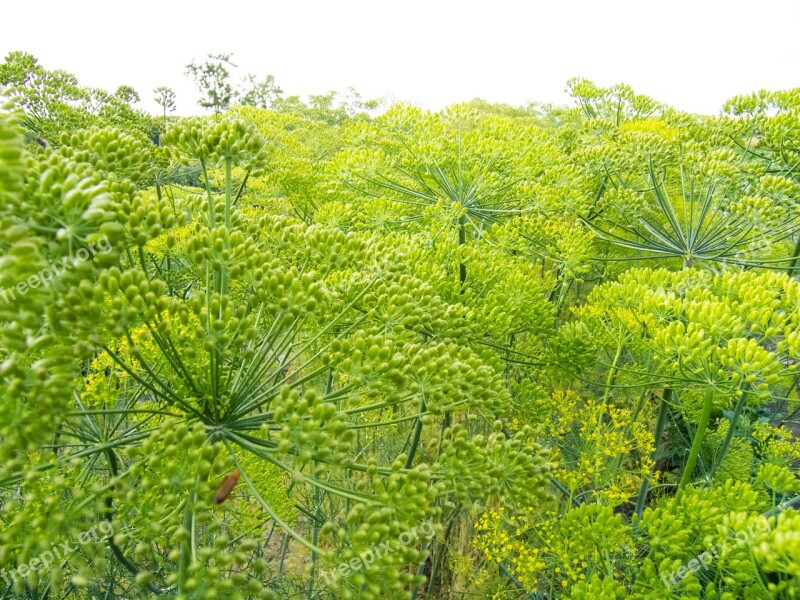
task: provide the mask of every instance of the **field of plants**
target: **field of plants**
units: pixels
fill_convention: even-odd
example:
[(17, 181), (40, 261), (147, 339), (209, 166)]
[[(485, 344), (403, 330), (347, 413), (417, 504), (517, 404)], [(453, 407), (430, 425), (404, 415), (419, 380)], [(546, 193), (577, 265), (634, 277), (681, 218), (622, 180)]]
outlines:
[(152, 116), (136, 108), (138, 93), (125, 85), (114, 92), (84, 87), (68, 72), (49, 70), (30, 55), (16, 51), (0, 64), (0, 259), (0, 599), (302, 599), (306, 600), (785, 599), (800, 598), (800, 371), (800, 88), (731, 98), (715, 117), (682, 113), (621, 85), (605, 88), (577, 78), (568, 82), (572, 105), (514, 107), (475, 100), (437, 112), (332, 93), (301, 102), (265, 79), (236, 99), (219, 71), (192, 63), (210, 116), (176, 117), (170, 88), (155, 90), (164, 113)]

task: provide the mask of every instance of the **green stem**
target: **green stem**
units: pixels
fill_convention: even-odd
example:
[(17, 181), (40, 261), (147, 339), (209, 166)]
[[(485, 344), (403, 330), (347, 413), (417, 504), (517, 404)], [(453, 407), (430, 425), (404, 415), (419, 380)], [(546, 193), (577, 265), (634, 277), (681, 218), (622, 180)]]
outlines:
[(556, 311), (559, 316), (560, 314), (568, 294), (575, 280), (574, 279), (570, 279), (562, 282), (560, 289), (558, 298), (556, 302)]
[[(215, 205), (208, 175), (206, 164), (204, 158), (200, 158), (201, 167), (208, 199), (208, 204), (210, 225), (212, 229), (216, 227)], [(221, 290), (221, 281), (220, 274), (215, 270), (213, 274), (214, 284), (214, 290), (219, 293)], [(212, 259), (217, 257), (217, 252), (212, 250)]]
[[(316, 512), (313, 525), (311, 542), (313, 546), (317, 547), (319, 540), (320, 525), (322, 518), (322, 491), (315, 487), (314, 492), (314, 496), (316, 507)], [(316, 571), (318, 560), (318, 555), (315, 551), (311, 551), (311, 571), (309, 577), (309, 581), (307, 595), (308, 600), (311, 600), (314, 596), (314, 587)]]
[[(123, 566), (135, 577), (141, 570), (127, 558), (114, 540), (114, 533), (112, 532), (106, 540), (112, 552), (119, 562)], [(117, 457), (113, 450), (109, 448), (105, 452), (108, 461), (110, 474), (116, 478), (119, 474), (119, 465)], [(107, 522), (112, 523), (114, 510), (113, 505), (113, 496), (109, 494), (106, 498), (106, 513), (104, 517)], [(151, 583), (147, 583), (143, 586), (154, 595), (163, 595), (170, 590), (158, 588)]]
[(200, 158), (200, 161), (203, 175), (205, 187), (207, 194), (208, 200), (210, 224), (212, 228), (215, 227), (216, 222), (214, 202), (211, 188), (208, 176), (206, 164), (204, 158)]
[[(178, 593), (185, 592), (185, 584), (188, 577), (188, 570), (191, 563), (194, 559), (194, 536), (191, 530), (194, 525), (194, 519), (193, 500), (187, 503), (184, 515), (183, 527), (190, 531), (190, 535), (189, 539), (183, 539), (180, 543), (180, 553), (178, 569)], [(199, 481), (199, 476), (195, 484), (195, 489)]]
[(233, 206), (236, 206), (245, 188), (248, 179), (250, 174), (249, 170), (245, 175), (239, 187), (236, 195), (233, 201)]
[(282, 545), (280, 557), (279, 561), (277, 579), (281, 578), (283, 572), (290, 539), (289, 535), (285, 535)]
[(567, 488), (554, 477), (552, 475), (550, 478), (551, 483), (567, 498), (568, 504), (571, 504), (575, 506), (580, 506), (580, 501), (574, 498), (572, 491)]
[[(423, 558), (417, 567), (417, 576), (420, 576), (424, 574), (424, 570), (427, 560), (429, 543), (423, 546)], [(410, 596), (410, 600), (417, 600), (420, 585), (415, 585), (411, 592)]]
[(604, 405), (607, 403), (611, 387), (616, 371), (616, 366), (620, 358), (624, 344), (624, 338), (620, 337), (614, 358), (606, 380), (604, 395), (602, 401)]
[[(648, 391), (644, 391), (641, 395), (631, 414), (630, 420), (626, 424), (623, 434), (626, 438), (635, 444), (635, 440), (632, 434), (632, 429), (636, 422), (643, 406), (648, 395)], [(615, 471), (621, 469), (625, 455), (619, 454), (614, 462), (614, 467)], [(656, 397), (650, 392), (651, 398)]]
[[(416, 423), (410, 449), (406, 461), (405, 466), (406, 470), (412, 467), (415, 454), (419, 444), (423, 425), (421, 417), (418, 417)], [(420, 414), (424, 414), (426, 410), (426, 406), (424, 400), (421, 403)]]
[[(227, 235), (229, 238), (231, 231), (231, 208), (233, 199), (232, 190), (232, 157), (227, 157), (225, 163), (225, 209), (224, 218)], [(221, 292), (226, 294), (228, 287), (228, 278), (227, 265), (223, 264), (221, 276)], [(226, 237), (225, 250), (229, 250), (229, 241)]]
[(456, 521), (456, 518), (461, 509), (461, 505), (458, 505), (450, 516), (446, 531), (440, 547), (435, 556), (427, 586), (427, 591), (430, 592), (430, 590), (435, 581), (436, 576), (446, 548), (446, 544), (452, 532), (453, 527)]
[(728, 430), (709, 474), (709, 479), (713, 478), (716, 472), (721, 465), (727, 452), (735, 431), (738, 421), (739, 416), (746, 400), (748, 394), (746, 390), (742, 390), (742, 394), (735, 406)]
[[(665, 388), (659, 409), (654, 436), (654, 451), (651, 455), (651, 460), (655, 461), (663, 435), (669, 411), (671, 398), (673, 392), (671, 388)], [(638, 516), (642, 515), (647, 500), (653, 469), (651, 467), (651, 472), (643, 481), (638, 494), (635, 511)]]
[(640, 413), (649, 394), (652, 400), (657, 396), (651, 392), (643, 391), (631, 415), (630, 421), (626, 425), (625, 431), (627, 436), (629, 435), (633, 426), (637, 421)]
[(713, 407), (714, 392), (713, 387), (709, 386), (706, 391), (701, 415), (697, 430), (695, 434), (689, 456), (686, 464), (678, 487), (678, 491), (684, 488), (691, 480), (695, 465), (703, 442), (710, 417)]
[[(459, 217), (458, 226), (458, 245), (460, 249), (466, 244), (466, 220), (465, 216)], [(459, 262), (459, 269), (460, 291), (462, 295), (465, 291), (465, 285), (467, 277), (467, 270), (466, 266), (463, 262)]]
[(446, 413), (442, 421), (440, 429), (440, 433), (437, 452), (437, 461), (440, 456), (443, 450), (443, 444), (445, 431), (449, 430), (451, 423), (451, 417), (450, 413)]
[(225, 161), (225, 207), (225, 224), (226, 228), (230, 233), (231, 225), (231, 207), (233, 198), (232, 193), (232, 157), (227, 157)]
[(800, 238), (799, 236), (794, 249), (791, 262), (788, 267), (787, 272), (792, 277), (796, 268), (797, 263), (800, 258)]

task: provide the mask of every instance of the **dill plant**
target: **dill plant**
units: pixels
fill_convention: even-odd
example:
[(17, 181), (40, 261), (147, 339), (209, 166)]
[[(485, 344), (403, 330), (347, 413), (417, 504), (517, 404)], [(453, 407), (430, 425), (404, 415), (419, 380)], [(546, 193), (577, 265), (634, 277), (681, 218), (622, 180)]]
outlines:
[[(122, 103), (132, 90), (109, 96), (83, 89), (68, 74), (47, 72), (29, 55), (13, 54), (0, 68), (5, 83), (14, 83), (18, 110), (0, 110), (0, 286), (7, 290), (26, 281), (26, 293), (0, 305), (0, 567), (13, 568), (100, 522), (114, 529), (48, 569), (28, 572), (4, 588), (5, 597), (330, 598), (713, 598), (794, 598), (797, 594), (797, 444), (800, 291), (797, 280), (797, 91), (764, 92), (732, 99), (716, 118), (682, 114), (621, 84), (605, 89), (583, 79), (569, 82), (574, 107), (512, 109), (477, 101), (433, 113), (398, 104), (376, 118), (333, 107), (333, 95), (316, 97), (311, 108), (283, 99), (268, 110), (242, 105), (210, 118), (172, 120), (158, 148), (147, 141), (155, 122)], [(383, 555), (371, 566), (334, 578), (330, 573), (430, 519), (436, 536)], [(27, 285), (53, 262), (70, 266), (44, 286)], [(711, 547), (721, 549), (702, 570), (688, 566)], [(111, 251), (74, 260), (102, 238)], [(94, 115), (85, 108), (89, 97), (106, 107)]]

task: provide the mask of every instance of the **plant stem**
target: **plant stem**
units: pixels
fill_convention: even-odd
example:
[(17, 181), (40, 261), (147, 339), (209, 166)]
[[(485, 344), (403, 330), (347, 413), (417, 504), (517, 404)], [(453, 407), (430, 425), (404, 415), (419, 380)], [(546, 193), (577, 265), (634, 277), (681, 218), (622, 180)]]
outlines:
[(787, 273), (791, 276), (793, 276), (795, 271), (798, 260), (800, 257), (800, 238), (799, 236), (794, 249), (791, 261), (787, 270)]
[(604, 405), (607, 403), (616, 370), (616, 366), (621, 355), (624, 343), (624, 337), (620, 337), (614, 358), (606, 380), (604, 395), (602, 401)]
[(717, 470), (721, 466), (728, 449), (738, 422), (738, 419), (748, 394), (746, 390), (742, 390), (743, 393), (736, 403), (729, 427), (718, 454), (713, 464), (709, 475), (709, 479), (713, 478)]
[[(224, 218), (227, 237), (225, 243), (225, 249), (229, 250), (229, 238), (231, 231), (231, 219), (232, 191), (232, 157), (227, 157), (225, 161), (225, 209)], [(223, 264), (221, 276), (221, 290), (223, 294), (227, 292), (228, 286), (228, 278), (227, 265)]]
[(204, 180), (204, 184), (207, 194), (209, 209), (210, 224), (212, 228), (216, 225), (214, 201), (211, 188), (206, 165), (204, 157), (200, 161)]
[(230, 231), (231, 227), (231, 206), (233, 198), (232, 195), (232, 157), (227, 157), (225, 161), (225, 218), (225, 225), (227, 230)]
[(280, 579), (282, 575), (284, 568), (290, 538), (288, 534), (284, 534), (284, 539), (282, 545), (277, 575), (276, 579)]
[[(319, 538), (320, 524), (322, 517), (321, 507), (322, 505), (322, 493), (320, 489), (315, 487), (314, 492), (314, 496), (316, 507), (316, 512), (313, 527), (311, 544), (316, 547), (318, 544)], [(309, 578), (309, 586), (306, 597), (310, 600), (314, 597), (314, 589), (315, 577), (318, 560), (318, 555), (316, 551), (312, 550), (311, 555), (311, 572)]]
[[(417, 568), (417, 575), (420, 576), (424, 574), (424, 569), (426, 564), (427, 558), (427, 552), (425, 552), (425, 556), (419, 564)], [(418, 595), (420, 585), (415, 585), (411, 592), (410, 596), (410, 600), (416, 600)], [(431, 544), (429, 542), (428, 547), (429, 548)], [(430, 584), (430, 580), (428, 583)], [(425, 546), (422, 547), (425, 548)]]
[[(665, 388), (659, 409), (654, 436), (654, 441), (655, 449), (651, 456), (651, 460), (655, 461), (655, 459), (658, 454), (659, 448), (665, 427), (666, 423), (673, 391), (671, 388)], [(637, 498), (635, 512), (638, 516), (642, 515), (647, 500), (653, 468), (651, 468), (651, 474), (644, 479), (640, 488)]]
[(678, 487), (678, 491), (684, 488), (691, 480), (697, 458), (704, 440), (707, 427), (713, 407), (714, 392), (713, 387), (709, 386), (706, 391), (703, 407), (697, 430), (695, 434), (689, 456), (686, 464)]
[(236, 206), (245, 188), (248, 179), (250, 174), (249, 170), (245, 175), (242, 181), (239, 186), (237, 193), (233, 201), (233, 206)]
[[(464, 215), (458, 219), (458, 241), (459, 251), (466, 244), (466, 220)], [(467, 277), (467, 269), (465, 264), (461, 260), (460, 256), (459, 269), (460, 291), (462, 295), (465, 291), (465, 285)]]
[[(405, 467), (407, 469), (411, 469), (415, 455), (420, 440), (423, 424), (420, 416), (418, 417), (416, 423), (410, 449), (406, 460)], [(420, 412), (424, 413), (426, 410), (424, 399), (421, 404), (421, 408)]]
[[(194, 528), (194, 511), (192, 506), (193, 502), (191, 501), (187, 503), (184, 515), (183, 526), (190, 531), (190, 535), (189, 539), (183, 539), (180, 543), (180, 554), (178, 568), (178, 593), (185, 592), (184, 586), (188, 578), (188, 569), (195, 556), (194, 535), (193, 526)], [(199, 476), (195, 483), (195, 491), (199, 481)], [(193, 490), (192, 495), (196, 494)]]
[[(450, 536), (458, 514), (462, 505), (458, 505), (448, 518), (449, 522), (445, 531), (443, 539), (437, 552), (431, 569), (431, 573), (426, 587), (426, 591), (429, 592), (434, 584), (436, 575), (438, 574), (438, 569), (445, 551), (447, 542)], [(433, 540), (430, 545), (433, 545)]]

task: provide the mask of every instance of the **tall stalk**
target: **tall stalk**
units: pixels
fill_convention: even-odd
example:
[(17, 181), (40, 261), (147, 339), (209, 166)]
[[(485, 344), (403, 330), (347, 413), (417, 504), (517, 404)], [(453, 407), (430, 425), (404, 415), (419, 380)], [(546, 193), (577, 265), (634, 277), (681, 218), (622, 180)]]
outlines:
[[(230, 236), (231, 230), (231, 208), (233, 199), (232, 192), (232, 159), (230, 156), (225, 159), (225, 208), (224, 219), (227, 235)], [(222, 279), (221, 288), (223, 293), (227, 292), (228, 286), (228, 275), (226, 266), (222, 264)], [(226, 251), (229, 247), (229, 240), (226, 240), (225, 247)]]
[(742, 394), (736, 403), (729, 427), (718, 454), (709, 473), (709, 479), (713, 478), (716, 472), (721, 465), (727, 452), (735, 431), (741, 411), (748, 395), (747, 390), (742, 390)]
[[(458, 221), (458, 244), (459, 252), (461, 252), (466, 242), (466, 216), (461, 216)], [(467, 269), (466, 264), (463, 263), (462, 257), (459, 257), (459, 266), (460, 294), (464, 294), (465, 290), (465, 285), (467, 277)]]
[(791, 260), (789, 265), (787, 269), (787, 272), (790, 276), (794, 276), (797, 266), (798, 259), (800, 259), (800, 238), (799, 236), (796, 242)]
[[(666, 388), (663, 393), (657, 419), (654, 437), (654, 449), (650, 459), (654, 461), (658, 454), (661, 441), (667, 420), (671, 400), (673, 392), (672, 388)], [(638, 516), (642, 515), (646, 503), (653, 471), (652, 466), (650, 473), (643, 481), (637, 496), (635, 512)]]
[(620, 337), (612, 363), (607, 376), (604, 394), (602, 400), (603, 405), (607, 404), (617, 368), (618, 362), (621, 356), (624, 345), (625, 337)]
[(697, 430), (695, 434), (689, 456), (682, 475), (678, 488), (679, 491), (684, 488), (691, 480), (694, 469), (705, 435), (710, 417), (713, 407), (714, 392), (713, 387), (709, 386), (706, 391), (701, 415)]

